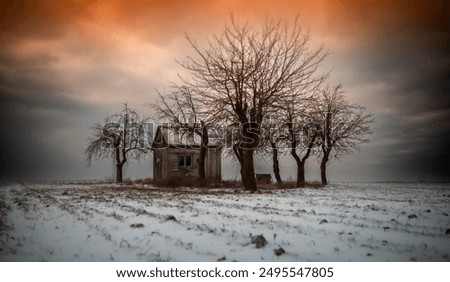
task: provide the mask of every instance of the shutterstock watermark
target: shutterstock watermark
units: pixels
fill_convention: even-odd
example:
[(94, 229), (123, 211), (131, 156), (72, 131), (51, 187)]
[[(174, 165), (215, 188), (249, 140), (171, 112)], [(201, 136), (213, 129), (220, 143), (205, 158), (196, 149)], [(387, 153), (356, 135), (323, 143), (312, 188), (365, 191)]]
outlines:
[[(202, 146), (209, 146), (220, 147), (226, 150), (240, 149), (245, 150), (251, 149), (253, 150), (274, 144), (280, 152), (288, 151), (295, 147), (297, 149), (304, 149), (309, 147), (314, 150), (329, 145), (344, 147), (347, 145), (341, 134), (352, 125), (345, 122), (337, 122), (332, 125), (324, 124), (317, 122), (300, 120), (291, 122), (280, 122), (270, 118), (264, 118), (262, 123), (251, 122), (241, 123), (237, 122), (225, 125), (220, 123), (205, 123), (202, 127), (201, 123), (191, 121), (185, 122), (165, 122), (161, 123), (147, 122), (141, 122), (125, 123), (121, 121), (104, 123), (102, 130), (103, 137), (102, 147), (106, 149), (113, 149), (123, 145), (125, 149), (134, 148), (143, 149), (147, 148), (161, 149), (169, 147), (182, 148), (198, 148)], [(203, 134), (207, 134), (207, 138), (202, 138)]]

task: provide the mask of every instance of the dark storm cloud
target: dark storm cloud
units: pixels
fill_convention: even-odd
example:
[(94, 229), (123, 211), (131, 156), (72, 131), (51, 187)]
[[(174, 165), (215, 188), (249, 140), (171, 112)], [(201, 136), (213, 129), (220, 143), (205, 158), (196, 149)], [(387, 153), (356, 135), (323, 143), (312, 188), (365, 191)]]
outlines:
[[(131, 98), (122, 96), (115, 98), (118, 94), (126, 95), (130, 93), (146, 93), (149, 86), (138, 79), (122, 71), (107, 64), (73, 71), (60, 71), (53, 65), (60, 63), (60, 59), (56, 57), (49, 60), (35, 58), (35, 60), (23, 60), (22, 56), (11, 56), (6, 60), (0, 60), (0, 122), (1, 126), (0, 139), (0, 180), (15, 180), (97, 178), (110, 168), (109, 162), (103, 162), (101, 167), (87, 168), (84, 161), (84, 150), (88, 140), (89, 128), (94, 122), (101, 121), (104, 115), (112, 112), (124, 102)], [(91, 92), (98, 93), (94, 98), (89, 97)], [(148, 175), (147, 167), (144, 174)], [(120, 82), (119, 78), (125, 81)]]
[(19, 180), (52, 178), (56, 175), (64, 175), (64, 170), (71, 167), (70, 160), (71, 150), (78, 149), (71, 147), (70, 136), (76, 136), (76, 122), (83, 122), (83, 116), (94, 108), (79, 103), (65, 96), (63, 87), (49, 79), (44, 80), (37, 74), (40, 72), (21, 66), (25, 69), (24, 73), (20, 73), (17, 68), (12, 71), (3, 67), (0, 68), (0, 122), (1, 126), (0, 143), (0, 173), (2, 180)]
[[(404, 179), (446, 180), (450, 179), (450, 111), (450, 86), (449, 79), (450, 75), (449, 32), (442, 29), (435, 28), (431, 25), (426, 28), (422, 26), (402, 28), (396, 33), (386, 33), (382, 41), (374, 42), (372, 46), (359, 53), (357, 58), (352, 57), (355, 70), (354, 86), (350, 84), (350, 88), (360, 85), (381, 85), (375, 93), (371, 91), (362, 95), (375, 96), (369, 99), (377, 103), (366, 105), (376, 111), (377, 123), (374, 129), (373, 145), (369, 148), (374, 150), (381, 162), (379, 170), (383, 171), (385, 165), (385, 172)], [(364, 87), (358, 87), (359, 91), (364, 91)]]
[[(406, 141), (400, 149), (392, 148), (393, 156), (400, 160), (401, 166), (424, 177), (443, 178), (450, 179), (450, 123), (450, 89), (449, 85), (450, 69), (450, 57), (448, 51), (449, 33), (433, 33), (427, 34), (418, 34), (412, 38), (407, 38), (404, 43), (410, 47), (391, 51), (382, 60), (387, 66), (378, 70), (375, 74), (389, 82), (392, 88), (385, 96), (386, 101), (391, 103), (398, 111), (397, 115), (392, 117), (392, 121), (388, 122), (383, 130), (390, 130), (396, 133), (398, 139)], [(409, 152), (408, 154), (400, 154), (404, 151)]]
[[(1, 127), (0, 138), (0, 179), (45, 179), (98, 177), (98, 168), (97, 174), (88, 172), (84, 163), (84, 151), (90, 126), (109, 112), (113, 112), (121, 103), (145, 96), (151, 88), (148, 84), (158, 85), (159, 77), (153, 76), (142, 78), (140, 73), (133, 67), (139, 63), (132, 60), (139, 56), (120, 51), (127, 43), (114, 38), (120, 35), (115, 29), (101, 30), (104, 25), (95, 22), (95, 1), (79, 1), (75, 2), (61, 1), (1, 1), (0, 6), (0, 120)], [(133, 69), (132, 73), (127, 72), (126, 68)], [(99, 14), (103, 14), (104, 9), (100, 9)], [(145, 99), (137, 99), (143, 103)]]
[[(328, 23), (323, 28), (327, 41), (336, 47), (331, 50), (330, 60), (334, 70), (331, 78), (334, 83), (342, 83), (351, 100), (367, 107), (369, 111), (374, 112), (376, 121), (370, 143), (362, 146), (362, 153), (350, 156), (344, 160), (353, 170), (360, 171), (366, 179), (405, 180), (450, 180), (450, 126), (448, 120), (450, 120), (450, 53), (450, 18), (448, 17), (450, 5), (448, 1), (330, 1)], [(364, 169), (357, 165), (365, 162)], [(364, 170), (372, 171), (369, 175)]]
[(65, 154), (60, 147), (45, 141), (50, 137), (55, 134), (55, 130), (66, 127), (70, 127), (70, 123), (65, 118), (63, 114), (51, 112), (56, 104), (52, 99), (50, 104), (54, 106), (42, 106), (36, 107), (35, 103), (12, 97), (6, 97), (4, 96), (0, 98), (0, 122), (2, 126), (2, 131), (0, 135), (0, 174), (3, 180), (8, 179), (20, 179), (24, 180), (32, 178), (40, 178), (49, 176), (48, 170), (63, 169), (63, 161)]

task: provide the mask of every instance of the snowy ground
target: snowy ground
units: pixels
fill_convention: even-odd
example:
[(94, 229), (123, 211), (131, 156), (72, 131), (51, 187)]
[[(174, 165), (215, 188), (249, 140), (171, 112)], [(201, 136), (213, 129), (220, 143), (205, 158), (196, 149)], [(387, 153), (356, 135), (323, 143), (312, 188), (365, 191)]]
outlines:
[[(0, 261), (230, 261), (450, 261), (450, 219), (450, 184), (337, 184), (321, 189), (262, 190), (254, 194), (232, 189), (164, 189), (143, 185), (123, 186), (95, 183), (26, 184), (5, 184), (0, 187)], [(255, 244), (256, 235), (262, 235), (267, 240), (267, 245)], [(275, 251), (281, 248), (286, 252), (278, 256)]]

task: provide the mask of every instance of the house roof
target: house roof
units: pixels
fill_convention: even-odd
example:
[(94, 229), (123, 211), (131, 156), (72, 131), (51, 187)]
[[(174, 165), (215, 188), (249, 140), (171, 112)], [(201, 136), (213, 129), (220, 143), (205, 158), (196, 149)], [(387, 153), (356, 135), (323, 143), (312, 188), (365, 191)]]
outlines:
[[(151, 148), (153, 149), (167, 147), (177, 147), (181, 148), (186, 147), (195, 148), (199, 148), (201, 144), (201, 137), (193, 131), (197, 129), (201, 126), (192, 124), (184, 127), (178, 123), (173, 123), (171, 124), (163, 124), (158, 126), (155, 135)], [(208, 142), (208, 147), (213, 148), (220, 147), (221, 143), (219, 139), (215, 137), (210, 136)]]

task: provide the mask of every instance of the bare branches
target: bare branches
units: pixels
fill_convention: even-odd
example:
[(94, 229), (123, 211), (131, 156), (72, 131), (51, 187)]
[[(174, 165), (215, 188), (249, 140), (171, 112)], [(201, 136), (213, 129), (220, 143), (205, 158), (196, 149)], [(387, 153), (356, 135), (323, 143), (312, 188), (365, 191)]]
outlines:
[(343, 154), (348, 154), (359, 149), (360, 144), (369, 142), (368, 136), (372, 133), (370, 129), (370, 124), (374, 122), (374, 118), (373, 113), (367, 113), (364, 107), (354, 104), (350, 104), (340, 86), (332, 88), (328, 86), (322, 92), (315, 109), (316, 113), (315, 120), (322, 125), (321, 140), (322, 149), (328, 152), (334, 149), (334, 156), (339, 159)]
[(340, 85), (333, 88), (329, 86), (323, 89), (320, 97), (315, 105), (315, 109), (314, 118), (321, 127), (321, 131), (319, 135), (320, 144), (322, 151), (321, 172), (322, 184), (327, 184), (326, 173), (326, 163), (329, 161), (330, 155), (338, 159), (344, 155), (349, 154), (356, 150), (359, 150), (360, 145), (369, 141), (368, 137), (371, 133), (370, 126), (374, 121), (374, 115), (371, 113), (367, 113), (364, 107), (354, 104), (350, 104), (344, 95)]
[(89, 144), (85, 151), (87, 156), (86, 161), (90, 167), (93, 158), (98, 159), (109, 156), (112, 153), (110, 149), (115, 147), (115, 141), (121, 136), (115, 136), (110, 134), (109, 130), (105, 129), (103, 125), (107, 123), (106, 119), (104, 124), (97, 123), (91, 127), (92, 133)]
[(320, 64), (326, 55), (322, 47), (315, 50), (309, 50), (309, 33), (304, 34), (296, 21), (291, 27), (286, 23), (267, 20), (259, 30), (252, 29), (247, 25), (239, 26), (232, 17), (231, 24), (227, 25), (221, 36), (214, 36), (207, 49), (202, 51), (188, 36), (189, 41), (196, 54), (196, 58), (190, 57), (181, 65), (190, 72), (192, 76), (190, 81), (184, 80), (193, 88), (202, 90), (205, 105), (217, 107), (218, 111), (233, 115), (235, 119), (241, 122), (245, 122), (249, 119), (250, 111), (254, 109), (257, 122), (261, 122), (263, 116), (277, 110), (281, 98), (305, 91), (313, 85), (323, 80), (325, 75), (314, 77)]
[(213, 121), (219, 119), (219, 116), (213, 114), (215, 112), (206, 110), (203, 103), (202, 98), (197, 89), (190, 88), (188, 85), (172, 85), (172, 91), (170, 94), (164, 95), (158, 92), (159, 99), (151, 105), (155, 111), (159, 119), (165, 120), (169, 123), (173, 122), (177, 127), (177, 131), (188, 138), (194, 141), (194, 135), (198, 135), (201, 139), (200, 144), (200, 152), (198, 169), (199, 179), (201, 181), (205, 180), (206, 176), (205, 168), (206, 156), (209, 140), (208, 128)]
[(93, 159), (112, 158), (115, 160), (116, 168), (116, 182), (122, 182), (122, 167), (129, 158), (135, 159), (139, 159), (145, 156), (149, 151), (149, 143), (147, 134), (151, 133), (146, 128), (147, 118), (139, 116), (135, 110), (129, 108), (125, 103), (122, 112), (107, 116), (102, 123), (97, 123), (91, 127), (92, 133), (88, 146), (85, 151), (87, 156), (86, 160), (89, 166)]
[[(190, 78), (182, 78), (182, 83), (192, 89), (196, 89), (201, 98), (202, 106), (207, 111), (214, 112), (214, 116), (219, 120), (227, 125), (236, 123), (240, 129), (240, 135), (233, 147), (236, 154), (241, 163), (241, 175), (245, 187), (251, 190), (255, 189), (253, 165), (253, 151), (260, 145), (261, 124), (265, 116), (289, 109), (297, 111), (297, 105), (301, 104), (324, 80), (327, 74), (317, 75), (318, 69), (326, 54), (322, 47), (312, 50), (309, 46), (310, 37), (308, 32), (304, 33), (297, 20), (292, 24), (267, 19), (259, 29), (252, 28), (247, 24), (239, 25), (231, 15), (230, 21), (220, 35), (215, 35), (208, 43), (205, 49), (200, 48), (188, 35), (187, 39), (194, 51), (196, 57), (188, 57), (185, 61), (180, 63), (190, 74)], [(250, 185), (245, 184), (246, 179), (250, 179)]]

